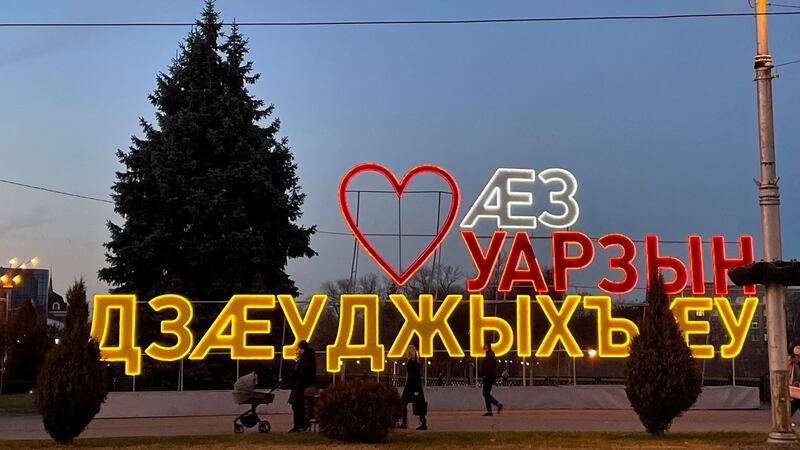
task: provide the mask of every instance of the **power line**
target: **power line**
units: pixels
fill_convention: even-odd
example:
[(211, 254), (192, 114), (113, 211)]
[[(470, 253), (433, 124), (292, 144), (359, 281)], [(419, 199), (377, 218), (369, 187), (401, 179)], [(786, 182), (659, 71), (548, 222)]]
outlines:
[(52, 193), (66, 196), (88, 200), (105, 203), (113, 204), (114, 202), (110, 200), (106, 199), (99, 198), (81, 195), (63, 191), (57, 190), (52, 189), (44, 187), (26, 184), (9, 180), (4, 179), (0, 179), (0, 182), (21, 187)]
[[(111, 200), (88, 196), (73, 193), (44, 187), (17, 182), (5, 179), (0, 179), (0, 183), (4, 183), (16, 186), (82, 199), (111, 204), (115, 204)], [(435, 234), (417, 233), (402, 234), (396, 233), (364, 233), (364, 236), (371, 237), (409, 237), (432, 238), (436, 236)], [(353, 237), (352, 233), (339, 231), (317, 230), (316, 233), (324, 235), (333, 235), (338, 236)], [(666, 244), (686, 244), (687, 240), (659, 240), (659, 243)], [(531, 236), (531, 240), (548, 240), (552, 238), (551, 236)], [(483, 239), (488, 239), (492, 237), (491, 235), (478, 235), (477, 237)], [(638, 239), (633, 239), (633, 243), (644, 243), (644, 240)], [(725, 241), (726, 244), (738, 244), (738, 241)], [(509, 235), (506, 239), (512, 239), (514, 235)], [(710, 241), (702, 241), (705, 243), (710, 243)], [(383, 191), (376, 191), (381, 193)]]
[(794, 60), (778, 64), (777, 64), (772, 67), (778, 67), (795, 64), (800, 63), (800, 59), (796, 59), (798, 60)]
[(772, 6), (776, 7), (787, 8), (800, 9), (800, 5), (781, 4), (775, 3), (767, 3), (767, 6)]
[[(362, 233), (366, 237), (407, 237), (434, 238), (437, 234), (413, 233), (409, 234), (391, 233)], [(336, 231), (320, 230), (316, 230), (317, 234), (331, 235), (349, 237), (353, 237), (352, 233)], [(664, 239), (659, 239), (659, 244), (687, 244), (688, 240)], [(542, 235), (540, 236), (530, 235), (528, 239), (535, 240), (552, 240), (552, 235)], [(491, 239), (493, 235), (475, 235), (479, 239)], [(637, 244), (645, 244), (644, 239), (631, 239), (631, 241)], [(509, 233), (504, 239), (509, 240), (514, 239), (514, 234)], [(739, 244), (739, 241), (724, 241), (725, 244)], [(702, 243), (706, 244), (710, 244), (711, 240), (703, 240)], [(597, 236), (588, 236), (593, 240), (598, 240)]]
[[(800, 12), (768, 12), (764, 13), (746, 12), (730, 12), (726, 13), (698, 13), (655, 15), (576, 16), (545, 17), (466, 19), (421, 19), (399, 20), (361, 20), (339, 21), (298, 21), (276, 22), (263, 21), (235, 22), (238, 27), (316, 27), (339, 26), (382, 26), (405, 25), (453, 25), (476, 24), (498, 24), (564, 22), (647, 20), (667, 20), (701, 18), (720, 18), (741, 17), (762, 15), (769, 16), (785, 16), (800, 15)], [(195, 26), (198, 22), (16, 22), (2, 22), (0, 28), (44, 28), (48, 27), (79, 28), (159, 27), (174, 27)], [(231, 26), (233, 23), (226, 23), (225, 26)]]

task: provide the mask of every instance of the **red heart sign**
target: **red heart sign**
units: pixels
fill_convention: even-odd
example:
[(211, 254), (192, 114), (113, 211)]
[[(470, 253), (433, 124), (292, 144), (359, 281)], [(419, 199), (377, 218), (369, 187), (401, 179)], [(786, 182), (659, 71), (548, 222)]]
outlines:
[[(397, 285), (401, 286), (409, 280), (424, 264), (433, 253), (441, 244), (455, 221), (460, 201), (458, 185), (453, 177), (443, 168), (432, 165), (421, 165), (413, 168), (399, 181), (389, 169), (377, 163), (362, 163), (350, 169), (341, 180), (339, 187), (339, 198), (340, 208), (345, 221), (356, 239), (364, 249)], [(402, 196), (410, 180), (420, 173), (429, 173), (439, 176), (447, 182), (451, 190), (452, 198), (448, 214), (443, 224), (433, 239), (414, 261), (401, 274), (380, 255), (358, 227), (350, 211), (347, 201), (347, 187), (352, 178), (363, 172), (377, 172), (384, 176), (392, 186), (398, 197)]]

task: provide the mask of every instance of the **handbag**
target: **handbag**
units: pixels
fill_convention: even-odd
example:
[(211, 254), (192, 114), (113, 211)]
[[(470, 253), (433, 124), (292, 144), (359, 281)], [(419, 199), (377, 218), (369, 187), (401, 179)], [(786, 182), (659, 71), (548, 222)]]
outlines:
[(800, 399), (800, 386), (795, 386), (796, 382), (796, 372), (798, 368), (798, 362), (796, 356), (792, 356), (789, 358), (787, 370), (788, 374), (789, 390), (789, 397), (792, 399)]
[(789, 386), (789, 394), (790, 398), (795, 399), (800, 399), (800, 387), (794, 386)]
[(427, 409), (428, 403), (421, 400), (419, 393), (415, 393), (415, 399), (412, 403), (412, 412), (414, 415), (422, 417), (427, 415)]

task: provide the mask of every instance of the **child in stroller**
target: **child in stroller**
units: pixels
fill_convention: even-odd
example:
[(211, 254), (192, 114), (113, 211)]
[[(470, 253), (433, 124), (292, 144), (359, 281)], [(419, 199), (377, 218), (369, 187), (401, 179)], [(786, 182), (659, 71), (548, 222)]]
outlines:
[(260, 392), (255, 390), (257, 383), (257, 375), (254, 371), (241, 377), (234, 383), (233, 400), (238, 404), (245, 404), (250, 405), (250, 408), (233, 420), (235, 433), (242, 433), (245, 427), (251, 428), (258, 425), (259, 432), (266, 433), (270, 431), (271, 427), (269, 420), (262, 420), (255, 411), (258, 405), (266, 405), (272, 403), (274, 399), (273, 389), (268, 392)]

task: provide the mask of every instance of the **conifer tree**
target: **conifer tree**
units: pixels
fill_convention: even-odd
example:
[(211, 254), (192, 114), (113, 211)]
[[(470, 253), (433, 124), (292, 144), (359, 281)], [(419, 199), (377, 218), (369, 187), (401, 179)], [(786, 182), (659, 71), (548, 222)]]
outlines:
[(100, 270), (99, 278), (113, 285), (116, 291), (137, 294), (143, 299), (166, 293), (179, 293), (194, 301), (226, 300), (235, 293), (299, 294), (294, 283), (285, 270), (289, 258), (315, 256), (309, 244), (314, 228), (297, 225), (304, 199), (287, 139), (279, 137), (280, 121), (272, 116), (274, 107), (252, 96), (248, 90), (260, 77), (252, 72), (252, 62), (246, 61), (247, 41), (234, 25), (226, 37), (213, 1), (208, 0), (202, 14), (166, 73), (158, 74), (156, 90), (148, 97), (156, 110), (156, 125), (140, 119), (143, 136), (133, 138), (129, 150), (116, 153), (124, 166), (113, 187), (116, 212), (123, 218), (123, 224), (107, 223), (112, 238), (105, 244), (108, 266)]
[(645, 315), (639, 327), (639, 334), (632, 339), (630, 355), (626, 362), (624, 374), (626, 395), (647, 431), (656, 436), (660, 436), (669, 429), (674, 418), (679, 416), (694, 404), (702, 390), (702, 380), (700, 372), (675, 318), (671, 312), (662, 277), (654, 276), (647, 293)]
[(99, 411), (109, 389), (105, 365), (100, 359), (100, 352), (97, 341), (90, 337), (85, 282), (81, 279), (72, 285), (66, 294), (68, 305), (65, 327), (60, 334), (60, 342), (50, 350), (46, 356), (37, 380), (36, 403), (43, 420), (44, 428), (57, 443), (69, 443), (81, 433)]

